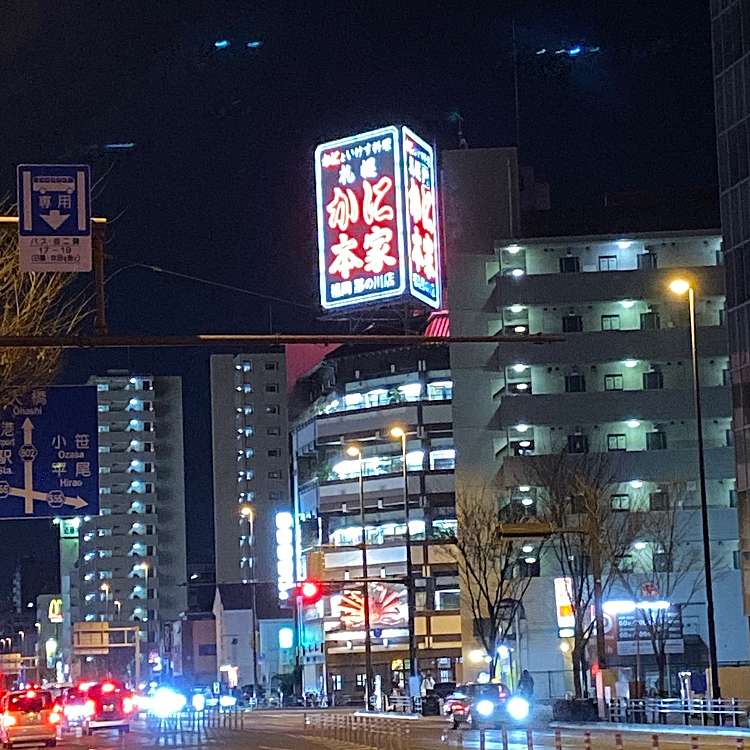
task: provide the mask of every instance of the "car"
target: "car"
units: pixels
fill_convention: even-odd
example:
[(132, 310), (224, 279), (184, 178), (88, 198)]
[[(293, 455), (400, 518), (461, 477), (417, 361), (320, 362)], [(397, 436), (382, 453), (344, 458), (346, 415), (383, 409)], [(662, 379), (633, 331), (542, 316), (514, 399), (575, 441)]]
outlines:
[(60, 712), (53, 710), (53, 699), (50, 691), (30, 689), (22, 691), (13, 691), (6, 694), (0, 702), (0, 740), (4, 748), (10, 748), (18, 744), (39, 744), (54, 748), (57, 738), (57, 729), (61, 720)]
[(528, 716), (530, 707), (527, 699), (519, 695), (512, 696), (507, 686), (501, 683), (467, 683), (456, 690), (450, 698), (450, 717), (453, 729), (457, 729), (464, 725), (474, 728), (495, 727), (508, 723), (523, 722)]
[(85, 735), (92, 735), (94, 731), (105, 729), (115, 729), (121, 734), (130, 732), (130, 720), (135, 710), (135, 702), (132, 694), (122, 683), (112, 679), (108, 679), (88, 687), (86, 695), (85, 709), (83, 721), (83, 727)]
[(86, 709), (87, 694), (88, 690), (94, 683), (84, 683), (64, 689), (57, 701), (57, 704), (62, 713), (63, 719), (63, 727), (69, 728), (82, 725), (85, 717)]

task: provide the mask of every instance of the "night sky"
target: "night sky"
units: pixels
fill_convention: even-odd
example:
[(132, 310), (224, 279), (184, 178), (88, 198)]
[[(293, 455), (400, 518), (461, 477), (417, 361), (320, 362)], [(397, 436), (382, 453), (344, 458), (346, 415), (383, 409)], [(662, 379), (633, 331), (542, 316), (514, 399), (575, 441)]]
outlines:
[[(314, 307), (316, 300), (312, 152), (317, 142), (390, 122), (407, 122), (445, 148), (456, 147), (455, 111), (463, 116), (465, 137), (473, 148), (515, 144), (511, 28), (515, 16), (519, 74), (521, 161), (550, 183), (553, 207), (600, 205), (606, 192), (699, 188), (716, 190), (708, 3), (679, 0), (613, 2), (376, 3), (354, 2), (119, 2), (8, 0), (1, 5), (0, 46), (0, 196), (14, 192), (15, 167), (18, 162), (79, 161), (91, 163), (98, 181), (93, 210), (112, 219), (107, 273), (139, 261), (311, 305), (311, 310), (274, 303), (272, 312), (275, 331), (323, 330)], [(108, 286), (111, 331), (124, 333), (267, 332), (269, 309), (261, 300), (133, 268), (121, 271)], [(61, 380), (78, 383), (95, 372), (127, 367), (184, 377), (189, 560), (206, 561), (212, 554), (208, 353), (123, 351), (69, 354)], [(47, 549), (54, 562), (54, 537), (44, 524), (7, 522), (1, 525), (0, 564), (6, 571), (20, 551)], [(601, 51), (574, 58), (534, 54), (539, 49), (571, 48), (578, 44)], [(55, 586), (55, 570), (49, 576), (31, 575), (28, 596)], [(135, 142), (135, 148), (115, 155), (102, 147), (112, 142)], [(219, 38), (231, 41), (224, 51), (213, 48)]]

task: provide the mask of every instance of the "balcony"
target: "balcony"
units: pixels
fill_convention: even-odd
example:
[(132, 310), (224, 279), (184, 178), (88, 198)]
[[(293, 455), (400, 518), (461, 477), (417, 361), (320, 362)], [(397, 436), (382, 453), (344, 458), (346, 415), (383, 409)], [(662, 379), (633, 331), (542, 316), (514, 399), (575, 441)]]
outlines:
[[(566, 305), (587, 302), (626, 299), (648, 299), (656, 301), (663, 300), (668, 294), (669, 281), (680, 274), (682, 269), (676, 267), (658, 269), (597, 272), (531, 274), (518, 279), (508, 275), (496, 276), (495, 299), (498, 310), (505, 306), (516, 303), (527, 305)], [(686, 269), (686, 273), (698, 278), (702, 296), (723, 296), (725, 294), (724, 268), (720, 266), (702, 266)]]
[[(658, 330), (639, 330), (595, 331), (579, 333), (559, 334), (566, 340), (541, 346), (505, 344), (496, 351), (497, 368), (501, 369), (505, 365), (517, 362), (523, 362), (530, 365), (544, 365), (556, 363), (594, 363), (632, 358), (650, 361), (660, 361), (680, 359), (686, 360), (690, 357), (689, 332), (685, 328), (666, 328)], [(727, 331), (723, 326), (707, 326), (698, 328), (699, 353), (702, 359), (727, 355), (728, 350)]]
[[(666, 449), (668, 450), (621, 452), (612, 454), (614, 477), (621, 482), (639, 479), (645, 482), (658, 482), (677, 481), (684, 482), (697, 480), (697, 454), (695, 449)], [(542, 455), (534, 456), (506, 456), (502, 462), (502, 483), (506, 486), (517, 486), (527, 484), (534, 484), (534, 479), (538, 474), (534, 467), (549, 457)], [(710, 448), (705, 451), (706, 471), (708, 480), (732, 479), (735, 475), (734, 449), (730, 447)]]
[[(535, 425), (600, 424), (605, 417), (607, 422), (623, 421), (635, 417), (655, 422), (683, 419), (693, 419), (694, 409), (692, 391), (676, 389), (632, 390), (509, 396), (502, 398), (498, 411), (498, 428), (506, 429), (520, 423)], [(701, 389), (703, 416), (707, 419), (727, 417), (731, 412), (729, 387), (718, 386)]]

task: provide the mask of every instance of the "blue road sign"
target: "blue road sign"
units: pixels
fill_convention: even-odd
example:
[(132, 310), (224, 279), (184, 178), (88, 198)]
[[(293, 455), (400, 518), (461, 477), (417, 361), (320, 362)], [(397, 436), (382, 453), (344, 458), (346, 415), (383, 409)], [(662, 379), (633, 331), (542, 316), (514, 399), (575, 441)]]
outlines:
[(91, 271), (91, 224), (90, 169), (87, 165), (19, 165), (17, 170), (18, 188), (19, 235), (20, 271), (59, 271), (66, 272)]
[(33, 389), (28, 395), (0, 414), (0, 518), (29, 518), (51, 516), (97, 515), (99, 511), (98, 476), (98, 418), (96, 386), (59, 386)]

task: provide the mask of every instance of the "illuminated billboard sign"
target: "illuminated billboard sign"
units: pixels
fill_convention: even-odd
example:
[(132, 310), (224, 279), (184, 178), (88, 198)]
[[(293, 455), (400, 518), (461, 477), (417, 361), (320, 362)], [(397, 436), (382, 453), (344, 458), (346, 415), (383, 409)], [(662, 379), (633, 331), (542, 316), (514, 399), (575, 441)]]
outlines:
[(405, 188), (405, 217), (408, 258), (409, 293), (431, 307), (438, 308), (440, 303), (440, 270), (436, 196), (437, 192), (435, 160), (433, 148), (405, 126), (402, 130), (402, 142)]
[(436, 201), (436, 172), (433, 148), (406, 128), (387, 127), (319, 145), (315, 152), (320, 288), (322, 306), (326, 309), (335, 309), (402, 297), (407, 292), (433, 308), (440, 305), (440, 280)]

